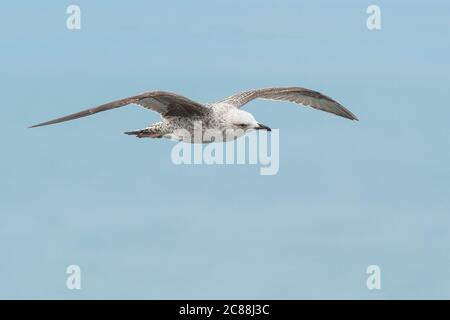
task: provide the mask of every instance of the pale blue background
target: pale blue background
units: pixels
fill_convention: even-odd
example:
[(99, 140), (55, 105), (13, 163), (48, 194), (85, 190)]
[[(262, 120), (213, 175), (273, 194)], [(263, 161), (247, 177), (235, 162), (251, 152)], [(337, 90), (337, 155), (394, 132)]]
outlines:
[[(0, 179), (0, 298), (149, 298), (153, 299), (214, 298), (296, 299), (301, 298), (450, 298), (450, 106), (448, 100), (450, 77), (450, 3), (446, 1), (207, 1), (21, 1), (2, 2), (0, 13), (1, 160)], [(352, 122), (313, 110), (283, 103), (253, 102), (247, 107), (261, 122), (280, 129), (280, 170), (277, 176), (260, 176), (257, 166), (176, 166), (169, 160), (173, 142), (162, 140), (140, 140), (122, 134), (124, 130), (141, 128), (158, 119), (158, 115), (132, 106), (62, 125), (27, 130), (28, 125), (147, 90), (171, 90), (202, 102), (220, 99), (237, 91), (256, 87), (298, 85), (314, 89), (334, 97), (358, 115), (361, 122)], [(82, 267), (82, 291), (67, 291), (65, 268), (72, 263)], [(369, 31), (366, 27), (366, 7), (374, 2), (382, 8), (382, 31)], [(365, 287), (367, 265), (376, 264), (382, 268), (382, 291), (370, 291)], [(66, 7), (74, 2), (82, 8), (82, 30), (66, 30)]]

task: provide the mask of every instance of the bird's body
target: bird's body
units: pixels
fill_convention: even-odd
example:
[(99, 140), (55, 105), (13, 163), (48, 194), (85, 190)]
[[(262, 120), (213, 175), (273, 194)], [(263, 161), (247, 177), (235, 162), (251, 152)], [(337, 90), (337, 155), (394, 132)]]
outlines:
[(191, 143), (208, 143), (214, 141), (229, 141), (243, 135), (248, 131), (262, 129), (270, 131), (270, 128), (257, 122), (251, 114), (239, 108), (250, 101), (257, 98), (288, 101), (299, 104), (303, 104), (353, 120), (357, 120), (356, 116), (334, 100), (318, 92), (298, 87), (291, 87), (287, 88), (275, 88), (259, 89), (242, 92), (218, 102), (203, 104), (198, 103), (176, 94), (168, 92), (158, 91), (149, 92), (119, 100), (63, 117), (36, 125), (31, 127), (42, 126), (71, 120), (91, 115), (100, 112), (124, 106), (133, 103), (161, 114), (161, 121), (146, 128), (124, 133), (141, 138), (169, 138)]
[[(162, 121), (156, 123), (146, 128), (125, 133), (130, 135), (134, 135), (139, 138), (167, 138), (192, 143), (210, 143), (218, 140), (227, 141), (235, 139), (245, 134), (245, 128), (234, 128), (229, 126), (229, 117), (235, 113), (240, 113), (235, 116), (240, 118), (240, 115), (246, 111), (238, 110), (233, 106), (229, 104), (220, 102), (218, 103), (205, 104), (205, 113), (201, 116), (195, 116), (187, 117), (181, 116), (163, 117)], [(268, 129), (264, 125), (260, 129)], [(251, 117), (250, 121), (255, 118)], [(256, 120), (254, 120), (256, 126)]]

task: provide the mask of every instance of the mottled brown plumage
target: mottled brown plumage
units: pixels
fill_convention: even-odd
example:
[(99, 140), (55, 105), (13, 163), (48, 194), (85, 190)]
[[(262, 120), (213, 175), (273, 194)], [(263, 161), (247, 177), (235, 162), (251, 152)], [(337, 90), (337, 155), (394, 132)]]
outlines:
[[(239, 93), (219, 102), (201, 104), (174, 93), (159, 91), (149, 92), (115, 101), (66, 116), (35, 125), (31, 128), (63, 122), (76, 119), (131, 104), (135, 104), (157, 112), (161, 115), (162, 121), (147, 128), (125, 133), (142, 137), (168, 137), (190, 142), (209, 142), (211, 141), (202, 139), (194, 141), (187, 135), (192, 135), (197, 124), (201, 122), (202, 130), (217, 130), (221, 131), (230, 130), (240, 131), (244, 133), (249, 130), (261, 129), (270, 130), (269, 127), (257, 123), (251, 114), (239, 109), (244, 105), (252, 100), (259, 98), (264, 99), (286, 101), (304, 105), (352, 120), (358, 120), (356, 116), (336, 101), (316, 91), (298, 87), (286, 87), (282, 88), (269, 88), (252, 90)], [(187, 134), (179, 134), (180, 130), (185, 130)]]

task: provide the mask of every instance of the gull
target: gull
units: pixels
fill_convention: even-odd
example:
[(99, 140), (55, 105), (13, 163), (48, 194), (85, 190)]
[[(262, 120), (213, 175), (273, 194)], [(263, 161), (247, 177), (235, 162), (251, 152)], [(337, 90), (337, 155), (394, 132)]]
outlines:
[[(238, 93), (220, 101), (202, 104), (177, 94), (163, 91), (152, 91), (118, 100), (29, 127), (32, 128), (54, 124), (80, 118), (131, 104), (135, 104), (160, 114), (162, 120), (143, 129), (125, 132), (125, 134), (133, 135), (139, 138), (167, 138), (190, 143), (206, 143), (217, 141), (216, 136), (209, 134), (204, 134), (209, 130), (225, 133), (222, 137), (224, 141), (232, 140), (254, 130), (263, 130), (272, 131), (269, 127), (256, 121), (252, 114), (241, 109), (244, 105), (255, 99), (277, 100), (290, 102), (307, 106), (352, 120), (358, 120), (356, 116), (339, 103), (329, 97), (318, 92), (300, 87), (273, 87), (246, 91)], [(201, 134), (195, 134), (196, 130), (200, 130)]]

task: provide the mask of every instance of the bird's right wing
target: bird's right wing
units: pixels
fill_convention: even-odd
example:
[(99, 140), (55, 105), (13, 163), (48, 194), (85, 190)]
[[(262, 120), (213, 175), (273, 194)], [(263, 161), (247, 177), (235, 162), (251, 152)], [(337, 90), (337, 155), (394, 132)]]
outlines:
[(186, 117), (204, 114), (207, 110), (206, 107), (185, 97), (170, 92), (158, 91), (153, 91), (115, 101), (108, 103), (59, 118), (31, 126), (31, 128), (64, 122), (92, 115), (101, 112), (117, 108), (131, 104), (136, 104), (159, 113), (164, 117), (173, 117), (175, 116)]
[(272, 100), (289, 101), (298, 104), (302, 104), (310, 107), (337, 115), (352, 120), (358, 120), (356, 116), (339, 103), (331, 98), (316, 91), (299, 87), (275, 87), (273, 88), (267, 88), (251, 90), (236, 94), (222, 101), (223, 102), (231, 104), (238, 108), (253, 100), (258, 98)]

